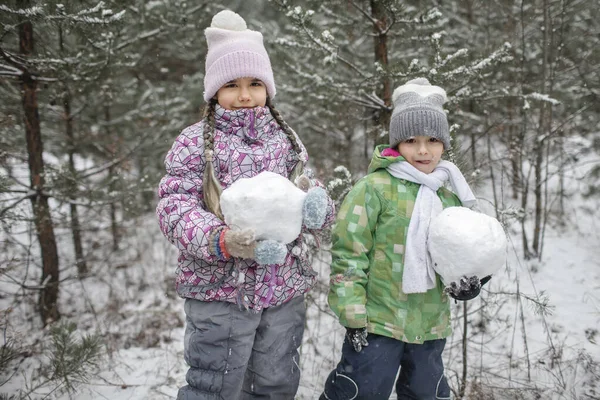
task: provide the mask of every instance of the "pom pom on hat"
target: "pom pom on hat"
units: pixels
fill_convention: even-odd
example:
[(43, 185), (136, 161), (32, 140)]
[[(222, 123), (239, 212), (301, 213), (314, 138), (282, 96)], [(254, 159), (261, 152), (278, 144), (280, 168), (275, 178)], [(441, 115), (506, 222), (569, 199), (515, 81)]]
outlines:
[(395, 89), (392, 96), (394, 108), (390, 122), (389, 139), (390, 145), (393, 149), (401, 142), (415, 136), (428, 136), (435, 137), (443, 143), (445, 149), (450, 149), (450, 140), (448, 123), (446, 115), (442, 107), (447, 100), (446, 91), (438, 86), (431, 85), (426, 78), (418, 78), (409, 81)]
[(442, 104), (446, 102), (447, 100), (446, 94), (445, 90), (438, 86), (432, 86), (426, 78), (416, 78), (405, 83), (404, 85), (400, 86), (394, 90), (392, 98), (394, 105), (401, 94), (409, 92), (414, 92), (424, 97), (432, 95), (437, 94), (441, 96)]
[(223, 10), (213, 17), (210, 27), (206, 28), (205, 33), (208, 46), (204, 83), (204, 100), (208, 102), (225, 83), (236, 79), (246, 77), (259, 79), (265, 84), (269, 97), (273, 98), (276, 92), (273, 74), (269, 58), (263, 43), (262, 33), (248, 29), (245, 20), (238, 14), (229, 10)]
[(247, 29), (246, 21), (238, 14), (230, 10), (224, 10), (214, 15), (211, 22), (211, 27), (235, 31), (243, 31)]

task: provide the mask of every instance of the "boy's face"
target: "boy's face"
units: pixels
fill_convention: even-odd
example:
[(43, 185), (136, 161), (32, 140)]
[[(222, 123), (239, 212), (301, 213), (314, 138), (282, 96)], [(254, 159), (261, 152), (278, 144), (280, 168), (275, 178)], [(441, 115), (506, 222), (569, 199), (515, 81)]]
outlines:
[(420, 171), (427, 174), (431, 173), (436, 167), (441, 159), (444, 150), (443, 143), (434, 137), (426, 136), (416, 136), (403, 141), (398, 146), (398, 151), (409, 163)]
[(233, 80), (222, 86), (216, 93), (217, 101), (219, 105), (228, 110), (234, 110), (244, 108), (251, 108), (259, 106), (265, 106), (267, 95), (266, 87), (261, 80), (253, 78), (244, 77)]

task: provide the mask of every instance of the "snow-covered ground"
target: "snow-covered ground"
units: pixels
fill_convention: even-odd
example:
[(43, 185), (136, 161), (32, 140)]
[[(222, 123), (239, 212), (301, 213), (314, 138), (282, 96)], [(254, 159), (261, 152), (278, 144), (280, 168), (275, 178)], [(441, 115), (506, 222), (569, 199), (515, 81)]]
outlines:
[[(519, 224), (513, 220), (509, 227), (509, 258), (507, 267), (496, 274), (481, 296), (467, 304), (468, 328), (468, 393), (470, 399), (600, 399), (600, 261), (598, 245), (600, 241), (600, 221), (597, 200), (581, 198), (577, 185), (580, 181), (573, 178), (565, 225), (551, 219), (546, 227), (542, 261), (523, 260)], [(99, 332), (104, 340), (104, 357), (86, 384), (79, 384), (71, 399), (166, 399), (175, 397), (178, 387), (185, 382), (186, 366), (182, 356), (184, 324), (183, 302), (174, 294), (173, 285), (177, 251), (161, 236), (154, 214), (147, 214), (131, 228), (119, 254), (100, 248), (94, 251), (94, 275), (83, 280), (69, 279), (61, 286), (61, 307), (63, 319), (75, 322), (81, 334)], [(310, 400), (318, 398), (325, 378), (338, 361), (344, 332), (326, 306), (329, 253), (320, 252), (316, 266), (321, 278), (319, 285), (307, 296), (308, 320), (302, 350), (301, 365), (303, 373), (297, 399)], [(0, 300), (2, 311), (12, 307), (10, 323), (3, 326), (6, 340), (13, 338), (42, 352), (48, 345), (48, 333), (40, 330), (30, 302), (15, 302), (5, 293), (21, 291), (4, 279), (0, 284), (4, 296)], [(40, 363), (48, 361), (33, 353), (10, 365), (16, 374), (2, 377), (0, 393), (15, 394), (20, 390), (27, 392), (39, 382)], [(463, 303), (453, 305), (455, 329), (445, 352), (448, 377), (453, 388), (458, 391), (463, 373)], [(30, 398), (68, 399), (69, 395), (63, 391), (52, 391), (53, 385), (45, 385), (34, 391)], [(69, 235), (63, 231), (60, 237), (62, 260), (69, 257)], [(490, 198), (489, 187), (477, 190), (480, 196)], [(74, 276), (72, 268), (65, 268), (62, 276)], [(539, 312), (546, 301), (549, 313)]]

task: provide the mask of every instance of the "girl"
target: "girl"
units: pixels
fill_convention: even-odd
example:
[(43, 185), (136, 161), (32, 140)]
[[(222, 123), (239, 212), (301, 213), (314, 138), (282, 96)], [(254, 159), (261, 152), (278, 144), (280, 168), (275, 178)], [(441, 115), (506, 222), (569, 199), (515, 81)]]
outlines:
[[(474, 205), (475, 199), (459, 169), (448, 161), (440, 161), (442, 153), (451, 146), (447, 120), (442, 106), (446, 99), (445, 91), (422, 78), (408, 82), (394, 91), (394, 108), (390, 125), (390, 145), (376, 148), (367, 175), (356, 184), (346, 197), (341, 207), (333, 233), (329, 305), (347, 330), (341, 361), (327, 379), (321, 400), (387, 400), (395, 386), (398, 399), (432, 400), (437, 399), (450, 399), (450, 390), (445, 378), (442, 357), (446, 337), (451, 333), (449, 301), (439, 277), (430, 264), (426, 244), (429, 221), (446, 206)], [(457, 294), (458, 300), (480, 290), (478, 279), (473, 287), (462, 288)], [(441, 186), (449, 179), (458, 197)]]
[[(273, 74), (261, 33), (247, 29), (243, 18), (227, 10), (216, 14), (205, 32), (208, 44), (204, 98), (207, 103), (203, 120), (183, 130), (166, 156), (165, 164), (167, 173), (160, 183), (157, 213), (162, 232), (180, 251), (176, 283), (177, 293), (185, 299), (186, 327), (184, 343), (184, 355), (189, 368), (186, 378), (188, 384), (179, 390), (178, 399), (293, 399), (299, 384), (298, 351), (302, 339), (305, 311), (303, 296), (314, 284), (316, 273), (312, 270), (308, 252), (301, 236), (288, 246), (284, 262), (280, 264), (256, 263), (255, 249), (259, 246), (251, 231), (234, 231), (225, 225), (219, 204), (220, 192), (240, 178), (252, 177), (263, 171), (271, 171), (287, 177), (305, 190), (319, 184), (305, 167), (307, 157), (306, 150), (297, 136), (284, 122), (271, 103), (275, 90)], [(334, 214), (333, 203), (319, 186), (308, 191), (323, 195), (322, 208), (315, 215), (313, 207), (305, 207), (304, 228), (320, 229), (331, 222)]]

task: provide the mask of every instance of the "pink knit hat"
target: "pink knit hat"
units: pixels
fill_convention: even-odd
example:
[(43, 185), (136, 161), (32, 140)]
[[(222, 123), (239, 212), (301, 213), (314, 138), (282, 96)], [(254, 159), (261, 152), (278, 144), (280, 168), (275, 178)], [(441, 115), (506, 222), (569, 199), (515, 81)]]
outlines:
[(229, 10), (223, 10), (214, 16), (210, 26), (205, 31), (208, 47), (204, 83), (204, 100), (208, 102), (224, 84), (232, 80), (244, 77), (257, 78), (264, 82), (269, 96), (273, 98), (276, 92), (272, 70), (269, 58), (263, 43), (263, 37), (260, 32), (249, 30), (244, 19), (236, 13)]

